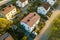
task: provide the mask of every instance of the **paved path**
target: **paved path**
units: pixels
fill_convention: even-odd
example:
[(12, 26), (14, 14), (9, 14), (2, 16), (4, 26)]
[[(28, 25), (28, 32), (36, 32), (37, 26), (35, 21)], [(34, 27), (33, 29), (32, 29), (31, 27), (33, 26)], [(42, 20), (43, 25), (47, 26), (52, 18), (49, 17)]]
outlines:
[(48, 29), (52, 22), (57, 16), (58, 15), (60, 14), (60, 10), (54, 10), (52, 15), (51, 16), (47, 22), (46, 20), (46, 25), (44, 27), (40, 32), (39, 35), (33, 40), (42, 40), (39, 38), (41, 38), (45, 31), (46, 30)]

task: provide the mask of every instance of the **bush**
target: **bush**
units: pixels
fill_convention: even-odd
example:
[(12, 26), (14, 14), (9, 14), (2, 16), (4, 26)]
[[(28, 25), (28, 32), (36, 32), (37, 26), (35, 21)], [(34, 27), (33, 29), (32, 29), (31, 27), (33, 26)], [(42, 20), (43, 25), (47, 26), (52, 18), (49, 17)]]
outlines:
[(48, 40), (58, 40), (59, 39), (60, 40), (60, 17), (59, 19), (60, 15), (59, 17), (55, 18), (51, 26), (53, 29), (52, 33), (51, 34), (51, 35)]

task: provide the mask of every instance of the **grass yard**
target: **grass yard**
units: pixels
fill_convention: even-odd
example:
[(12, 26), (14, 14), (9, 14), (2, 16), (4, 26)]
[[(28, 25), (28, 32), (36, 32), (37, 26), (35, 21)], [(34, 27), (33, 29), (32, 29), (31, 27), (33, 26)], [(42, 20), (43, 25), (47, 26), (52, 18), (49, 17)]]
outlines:
[(48, 40), (60, 40), (60, 16), (56, 18), (55, 19), (52, 25), (53, 30), (51, 34), (51, 35)]

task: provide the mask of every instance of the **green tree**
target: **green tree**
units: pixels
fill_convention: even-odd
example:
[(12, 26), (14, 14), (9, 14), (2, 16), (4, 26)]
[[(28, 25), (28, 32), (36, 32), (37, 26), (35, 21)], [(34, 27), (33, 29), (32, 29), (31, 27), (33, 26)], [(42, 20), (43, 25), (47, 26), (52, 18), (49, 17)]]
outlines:
[(25, 36), (20, 40), (27, 40), (27, 38), (29, 37)]
[(52, 26), (53, 30), (51, 34), (51, 35), (48, 40), (60, 40), (60, 16), (59, 16), (53, 20)]
[(0, 18), (0, 33), (4, 32), (2, 33), (7, 32), (5, 31), (11, 27), (10, 25), (14, 22), (8, 20), (4, 18)]

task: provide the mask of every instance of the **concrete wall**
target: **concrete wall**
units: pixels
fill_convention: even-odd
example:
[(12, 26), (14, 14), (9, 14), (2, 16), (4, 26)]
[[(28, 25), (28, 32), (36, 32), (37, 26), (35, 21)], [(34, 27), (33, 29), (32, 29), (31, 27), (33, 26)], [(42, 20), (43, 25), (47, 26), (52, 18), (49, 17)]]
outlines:
[(20, 24), (23, 25), (23, 26), (25, 29), (26, 30), (29, 32), (30, 32), (30, 26), (29, 26), (25, 23), (21, 21)]

